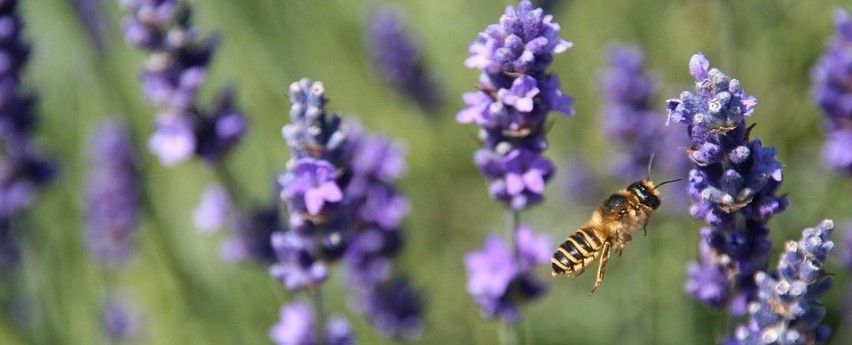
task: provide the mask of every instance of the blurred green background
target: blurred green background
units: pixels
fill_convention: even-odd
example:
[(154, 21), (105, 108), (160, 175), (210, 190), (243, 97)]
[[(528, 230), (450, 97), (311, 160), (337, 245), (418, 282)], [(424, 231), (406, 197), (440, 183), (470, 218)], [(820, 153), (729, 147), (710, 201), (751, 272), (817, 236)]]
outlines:
[[(195, 22), (203, 36), (218, 31), (223, 37), (201, 95), (201, 105), (228, 82), (238, 87), (240, 105), (250, 122), (250, 133), (227, 160), (245, 193), (259, 202), (267, 199), (271, 176), (282, 170), (289, 154), (279, 130), (288, 120), (287, 85), (303, 76), (325, 82), (330, 110), (355, 115), (369, 128), (407, 143), (409, 171), (400, 184), (414, 206), (406, 222), (407, 246), (397, 261), (397, 269), (411, 275), (416, 286), (427, 296), (423, 344), (492, 344), (498, 341), (499, 323), (484, 321), (465, 290), (464, 253), (480, 248), (488, 231), (502, 232), (505, 211), (488, 197), (485, 182), (472, 163), (475, 127), (455, 123), (462, 93), (473, 90), (479, 72), (463, 67), (468, 44), (488, 25), (497, 21), (509, 1), (398, 1), (448, 99), (437, 117), (430, 117), (385, 87), (370, 64), (363, 43), (364, 17), (377, 1), (333, 0), (194, 0)], [(82, 187), (87, 169), (84, 153), (87, 135), (94, 124), (111, 115), (125, 116), (132, 123), (144, 161), (144, 183), (155, 212), (147, 214), (140, 230), (137, 260), (115, 277), (115, 285), (145, 313), (143, 344), (265, 344), (269, 327), (277, 321), (279, 307), (293, 298), (257, 264), (225, 264), (217, 254), (223, 234), (208, 236), (195, 231), (191, 217), (202, 188), (216, 177), (197, 160), (166, 169), (143, 146), (152, 129), (154, 110), (145, 104), (137, 76), (144, 54), (122, 43), (118, 1), (103, 1), (107, 31), (104, 50), (98, 51), (87, 36), (70, 0), (21, 0), (21, 9), (33, 54), (24, 76), (26, 88), (39, 92), (39, 143), (61, 163), (61, 176), (41, 192), (28, 218), (32, 228), (25, 236), (24, 285), (34, 308), (32, 336), (12, 325), (5, 313), (0, 322), (0, 344), (101, 344), (97, 306), (107, 284), (81, 244)], [(829, 217), (839, 223), (852, 215), (848, 194), (852, 189), (850, 178), (824, 169), (818, 153), (823, 140), (822, 114), (809, 99), (809, 71), (834, 31), (830, 12), (844, 1), (766, 0), (740, 1), (606, 1), (558, 1), (553, 17), (562, 27), (561, 38), (574, 42), (574, 48), (557, 56), (551, 70), (561, 76), (564, 92), (575, 97), (576, 117), (555, 117), (548, 154), (563, 168), (583, 158), (603, 177), (613, 150), (599, 128), (597, 74), (603, 66), (605, 46), (612, 42), (636, 43), (646, 50), (649, 68), (659, 74), (663, 83), (660, 105), (693, 85), (687, 66), (690, 56), (702, 50), (714, 65), (740, 81), (747, 92), (758, 98), (752, 135), (777, 148), (786, 176), (780, 192), (789, 194), (790, 208), (769, 222), (776, 248), (771, 261), (774, 266), (780, 242), (800, 237), (801, 230)], [(592, 299), (588, 295), (594, 276), (553, 280), (548, 295), (524, 307), (519, 334), (527, 344), (708, 344), (720, 342), (739, 320), (732, 320), (695, 302), (683, 293), (686, 263), (696, 258), (699, 223), (684, 214), (661, 212), (650, 223), (647, 238), (638, 237), (621, 256), (610, 262), (607, 280)], [(559, 242), (587, 218), (600, 200), (573, 202), (566, 192), (564, 174), (557, 174), (542, 205), (522, 214), (522, 220)], [(823, 300), (829, 312), (825, 322), (834, 328), (831, 344), (852, 343), (852, 331), (841, 328), (849, 280), (835, 259), (827, 268), (836, 274), (836, 286)], [(346, 310), (346, 294), (335, 271), (323, 290), (328, 310)], [(348, 312), (361, 344), (389, 344), (365, 323)], [(601, 176), (604, 190), (622, 187)], [(549, 267), (541, 267), (540, 275), (549, 280)], [(663, 193), (684, 193), (678, 186)]]

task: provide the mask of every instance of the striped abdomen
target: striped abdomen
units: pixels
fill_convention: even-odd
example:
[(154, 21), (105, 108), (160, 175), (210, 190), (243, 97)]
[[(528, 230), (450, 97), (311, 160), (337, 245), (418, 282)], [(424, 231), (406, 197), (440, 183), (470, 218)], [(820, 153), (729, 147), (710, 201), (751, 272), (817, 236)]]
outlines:
[(597, 257), (603, 245), (604, 239), (598, 237), (595, 231), (591, 228), (582, 228), (569, 236), (557, 249), (552, 258), (552, 275), (575, 275), (583, 272)]

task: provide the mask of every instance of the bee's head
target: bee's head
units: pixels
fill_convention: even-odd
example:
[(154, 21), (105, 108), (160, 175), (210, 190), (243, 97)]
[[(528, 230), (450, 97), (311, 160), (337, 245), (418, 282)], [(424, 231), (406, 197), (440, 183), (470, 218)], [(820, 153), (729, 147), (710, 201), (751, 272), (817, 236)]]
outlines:
[(641, 204), (645, 205), (654, 209), (658, 208), (661, 203), (659, 196), (660, 194), (652, 182), (648, 180), (641, 180), (628, 185), (627, 190), (637, 196)]

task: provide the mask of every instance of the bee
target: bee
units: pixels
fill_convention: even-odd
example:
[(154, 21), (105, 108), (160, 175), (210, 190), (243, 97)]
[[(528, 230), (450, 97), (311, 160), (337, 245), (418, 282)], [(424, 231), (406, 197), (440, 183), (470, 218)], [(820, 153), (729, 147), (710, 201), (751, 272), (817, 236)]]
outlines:
[(647, 224), (654, 211), (660, 206), (660, 193), (657, 189), (662, 185), (680, 180), (680, 179), (668, 181), (656, 185), (648, 179), (632, 182), (628, 187), (613, 194), (602, 203), (594, 212), (589, 220), (559, 246), (552, 258), (552, 276), (564, 275), (575, 277), (580, 275), (596, 260), (600, 259), (594, 285), (590, 292), (590, 296), (598, 289), (601, 284), (605, 274), (607, 264), (612, 251), (616, 251), (620, 257), (623, 250), (632, 239), (633, 234), (641, 227), (645, 233)]

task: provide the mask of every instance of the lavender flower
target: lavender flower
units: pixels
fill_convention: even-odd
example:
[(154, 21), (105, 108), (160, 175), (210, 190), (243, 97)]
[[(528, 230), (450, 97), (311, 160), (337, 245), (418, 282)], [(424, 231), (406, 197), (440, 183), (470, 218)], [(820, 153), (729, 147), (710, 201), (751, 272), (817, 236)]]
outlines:
[(11, 218), (28, 207), (34, 199), (36, 189), (53, 179), (56, 174), (55, 164), (46, 158), (30, 140), (37, 121), (34, 111), (35, 96), (21, 89), (21, 73), (29, 58), (30, 48), (22, 36), (23, 24), (17, 12), (18, 1), (13, 0), (0, 3), (0, 58), (3, 62), (3, 68), (0, 68), (0, 218)]
[(352, 178), (345, 192), (353, 206), (352, 213), (354, 237), (344, 257), (348, 284), (352, 292), (352, 304), (385, 336), (399, 339), (412, 340), (419, 337), (423, 329), (422, 310), (422, 299), (405, 277), (392, 273), (391, 258), (396, 255), (403, 244), (401, 225), (403, 219), (409, 212), (409, 202), (393, 185), (405, 170), (404, 151), (400, 145), (380, 135), (352, 135)]
[(141, 336), (142, 326), (142, 315), (128, 304), (126, 300), (115, 297), (110, 297), (102, 304), (101, 309), (102, 328), (108, 339), (110, 344), (117, 344), (132, 340)]
[(194, 212), (193, 220), (196, 227), (200, 232), (208, 233), (213, 232), (224, 227), (233, 216), (234, 210), (229, 196), (226, 190), (218, 185), (212, 185), (205, 188), (200, 201)]
[(121, 266), (126, 263), (135, 245), (141, 194), (139, 183), (139, 170), (132, 142), (124, 125), (118, 121), (112, 120), (102, 124), (93, 132), (89, 146), (89, 163), (90, 169), (85, 197), (86, 201), (85, 241), (93, 258), (99, 265), (109, 268)]
[(322, 212), (324, 206), (333, 205), (343, 199), (342, 191), (336, 182), (337, 174), (335, 167), (326, 161), (309, 158), (304, 158), (297, 161), (292, 169), (287, 174), (283, 175), (280, 182), (283, 188), (282, 194), (288, 202), (292, 212), (305, 212), (311, 216), (319, 216)]
[(498, 24), (491, 25), (469, 46), (470, 56), (465, 62), (466, 67), (481, 69), (479, 91), (466, 93), (463, 98), (466, 108), (458, 113), (456, 118), (459, 123), (475, 123), (481, 127), (479, 136), (484, 145), (475, 155), (476, 164), (489, 180), (490, 195), (515, 210), (522, 210), (543, 200), (542, 193), (553, 172), (553, 164), (541, 155), (547, 146), (544, 127), (548, 113), (553, 110), (569, 115), (573, 114), (572, 99), (562, 94), (558, 77), (544, 72), (553, 60), (553, 54), (560, 53), (571, 47), (571, 43), (557, 38), (560, 26), (552, 22), (552, 16), (543, 14), (542, 9), (533, 9), (532, 4), (525, 0), (516, 8), (509, 6)]
[(387, 84), (398, 92), (412, 99), (423, 109), (427, 111), (433, 111), (440, 107), (442, 100), (437, 83), (428, 72), (424, 63), (422, 55), (406, 27), (403, 18), (397, 9), (389, 6), (376, 8), (370, 17), (366, 35), (368, 48), (373, 63), (379, 75)]
[(530, 300), (542, 294), (546, 289), (545, 283), (533, 279), (533, 267), (550, 262), (553, 241), (547, 236), (536, 236), (528, 226), (522, 225), (517, 231), (517, 246), (515, 253), (502, 242), (499, 237), (492, 235), (488, 237), (482, 250), (469, 253), (465, 256), (465, 263), (468, 273), (467, 291), (471, 294), (485, 317), (490, 318), (499, 318), (512, 323), (519, 319), (518, 304)]
[(831, 331), (830, 327), (819, 324), (825, 315), (825, 308), (817, 300), (832, 287), (832, 279), (823, 269), (828, 254), (834, 247), (834, 243), (829, 239), (834, 227), (832, 220), (824, 220), (815, 227), (805, 229), (800, 242), (788, 241), (784, 252), (779, 260), (777, 274), (769, 274), (765, 272), (757, 272), (754, 277), (759, 290), (757, 300), (748, 305), (749, 323), (737, 327), (732, 344), (821, 344), (826, 341)]
[(206, 39), (199, 38), (196, 29), (192, 26), (190, 9), (179, 0), (127, 0), (121, 2), (128, 14), (123, 23), (125, 42), (150, 53), (141, 75), (145, 95), (148, 101), (158, 109), (155, 132), (149, 140), (149, 149), (158, 156), (164, 165), (173, 165), (195, 156), (202, 157), (206, 162), (217, 163), (242, 138), (246, 129), (245, 119), (234, 103), (234, 91), (227, 87), (219, 94), (213, 106), (203, 111), (196, 103), (196, 95), (204, 80), (207, 68), (218, 43), (218, 37), (214, 36)]
[(107, 43), (105, 39), (106, 33), (106, 17), (104, 11), (102, 0), (74, 0), (74, 6), (76, 13), (86, 32), (94, 45), (99, 52), (103, 52)]
[(316, 322), (314, 313), (310, 305), (306, 302), (302, 301), (298, 301), (282, 307), (280, 311), (280, 320), (269, 331), (268, 335), (270, 340), (277, 345), (314, 345), (318, 344), (339, 345), (351, 345), (355, 344), (351, 329), (348, 323), (343, 317), (337, 316), (333, 316), (329, 321), (325, 331), (325, 341), (319, 342), (314, 332)]
[(852, 85), (852, 40), (852, 19), (847, 11), (837, 8), (834, 13), (836, 35), (818, 62), (811, 70), (813, 82), (812, 98), (822, 109), (826, 117), (825, 125), (827, 134), (827, 139), (822, 154), (827, 165), (839, 171), (852, 172), (852, 155), (848, 148), (852, 146)]
[(691, 269), (689, 286), (704, 281), (717, 281), (716, 271), (711, 265), (724, 266), (732, 286), (729, 292), (702, 296), (696, 289), (693, 296), (711, 305), (719, 305), (717, 298), (721, 295), (729, 296), (727, 303), (733, 314), (744, 314), (746, 302), (756, 299), (756, 287), (752, 278), (754, 273), (766, 269), (771, 244), (765, 224), (770, 217), (784, 210), (787, 205), (787, 199), (775, 195), (782, 179), (782, 166), (775, 158), (775, 149), (763, 146), (759, 139), (750, 140), (744, 118), (752, 115), (756, 99), (745, 94), (736, 79), (731, 79), (716, 68), (710, 69), (708, 60), (701, 54), (696, 54), (689, 61), (690, 72), (696, 79), (695, 93), (684, 91), (678, 99), (668, 100), (669, 122), (684, 123), (692, 143), (686, 152), (694, 165), (690, 172), (687, 190), (692, 202), (690, 212), (692, 216), (707, 223), (708, 227), (702, 230), (702, 240), (709, 244), (711, 263), (704, 259), (702, 271)]
[(842, 267), (848, 271), (852, 271), (852, 222), (847, 221), (842, 228), (842, 243), (840, 251), (840, 260)]
[(347, 290), (352, 291), (351, 302), (383, 335), (407, 339), (418, 336), (422, 327), (420, 297), (403, 279), (393, 274), (391, 260), (402, 245), (401, 222), (409, 209), (408, 200), (392, 185), (405, 169), (404, 154), (399, 145), (380, 136), (368, 135), (355, 123), (344, 123), (338, 115), (326, 113), (324, 88), (321, 83), (303, 79), (290, 86), (292, 105), (290, 113), (291, 122), (283, 127), (282, 133), (291, 151), (288, 169), (278, 180), (282, 188), (281, 196), (287, 205), (289, 229), (272, 234), (272, 243), (279, 260), (271, 267), (270, 274), (291, 290), (310, 289), (327, 279), (329, 264), (343, 257), (346, 270)]
[(301, 236), (292, 231), (274, 232), (271, 236), (271, 243), (279, 261), (271, 266), (269, 272), (272, 277), (282, 282), (288, 290), (299, 290), (315, 286), (323, 282), (328, 277), (328, 268), (324, 262), (320, 262), (318, 250), (310, 238)]
[(293, 103), (290, 112), (291, 123), (282, 127), (282, 134), (291, 150), (291, 157), (287, 171), (278, 179), (282, 189), (281, 196), (287, 205), (290, 229), (317, 248), (311, 255), (322, 256), (315, 259), (335, 260), (342, 256), (348, 244), (349, 204), (343, 193), (349, 180), (349, 135), (338, 114), (327, 114), (325, 110), (326, 100), (322, 83), (303, 79), (290, 85), (290, 96)]
[(614, 45), (609, 48), (608, 57), (608, 68), (602, 75), (600, 85), (603, 101), (601, 116), (604, 133), (621, 151), (614, 157), (611, 174), (627, 182), (646, 177), (648, 163), (652, 156), (658, 153), (655, 163), (659, 167), (664, 167), (666, 175), (679, 175), (686, 172), (685, 166), (686, 160), (681, 156), (664, 155), (662, 149), (666, 144), (685, 145), (686, 141), (679, 143), (667, 143), (672, 139), (660, 140), (661, 137), (673, 137), (660, 129), (662, 110), (655, 107), (659, 90), (659, 82), (657, 76), (647, 72), (645, 68), (645, 60), (642, 50), (636, 46)]
[(0, 218), (12, 218), (27, 208), (33, 202), (37, 188), (46, 184), (54, 179), (57, 173), (56, 164), (43, 155), (26, 137), (15, 137), (4, 143), (0, 149)]
[(273, 263), (277, 257), (275, 249), (272, 245), (271, 238), (272, 234), (281, 229), (277, 201), (267, 206), (255, 208), (246, 213), (241, 213), (234, 216), (232, 233), (223, 241), (220, 250), (221, 256), (226, 261), (233, 262), (249, 260), (265, 264)]

